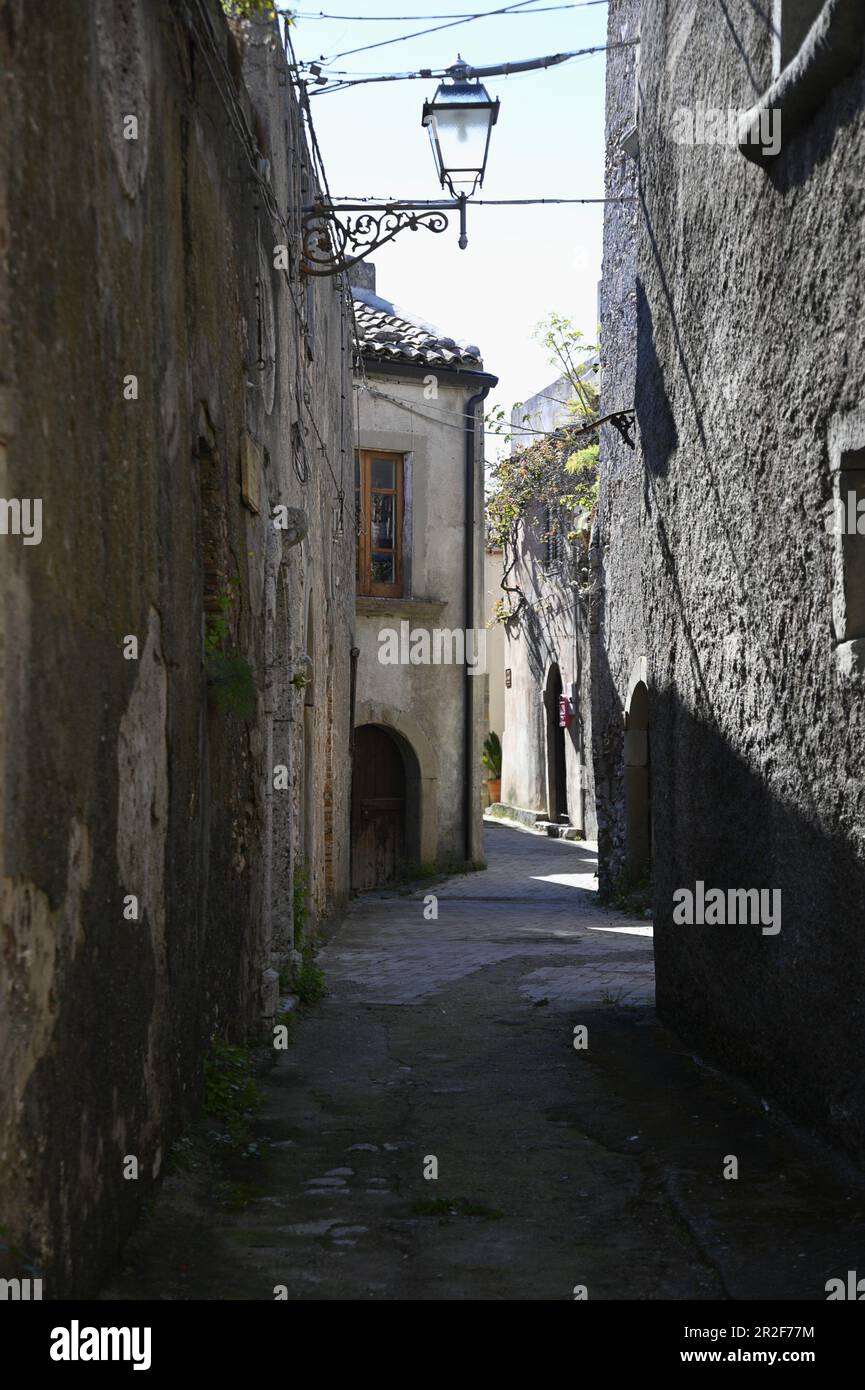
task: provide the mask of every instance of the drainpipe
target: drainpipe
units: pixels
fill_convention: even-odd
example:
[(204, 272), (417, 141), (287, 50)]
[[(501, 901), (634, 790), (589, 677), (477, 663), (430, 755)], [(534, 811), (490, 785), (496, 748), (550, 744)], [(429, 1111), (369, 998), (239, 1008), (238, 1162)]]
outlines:
[[(474, 483), (477, 428), (477, 408), (485, 399), (495, 381), (491, 382), (468, 399), (465, 409), (464, 435), (465, 445), (465, 586), (464, 599), (466, 640), (474, 624), (475, 548), (474, 536), (475, 522), (475, 487)], [(463, 804), (465, 859), (470, 862), (473, 857), (472, 834), (472, 788), (476, 769), (474, 765), (473, 724), (474, 705), (473, 684), (479, 678), (470, 676), (468, 660), (464, 665), (464, 759)]]

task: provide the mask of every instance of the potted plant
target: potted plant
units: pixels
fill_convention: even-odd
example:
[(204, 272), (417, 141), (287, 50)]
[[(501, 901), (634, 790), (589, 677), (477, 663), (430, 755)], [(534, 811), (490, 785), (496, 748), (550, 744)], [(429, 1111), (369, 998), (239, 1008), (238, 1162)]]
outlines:
[(485, 739), (482, 760), (483, 765), (488, 771), (488, 787), (490, 804), (500, 801), (501, 789), (502, 749), (499, 737), (494, 731), (490, 731)]

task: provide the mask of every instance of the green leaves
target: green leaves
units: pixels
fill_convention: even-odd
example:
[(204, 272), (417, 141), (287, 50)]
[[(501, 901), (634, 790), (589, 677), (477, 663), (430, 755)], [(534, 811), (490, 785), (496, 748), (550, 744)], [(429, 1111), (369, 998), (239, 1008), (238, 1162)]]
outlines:
[(252, 1121), (261, 1102), (261, 1095), (253, 1079), (252, 1061), (249, 1049), (231, 1044), (221, 1039), (213, 1039), (204, 1069), (204, 1108), (207, 1115), (221, 1124), (222, 1129), (212, 1137), (218, 1146), (235, 1150), (242, 1149), (247, 1145)]
[(297, 975), (295, 983), (295, 991), (301, 1003), (308, 1004), (317, 1002), (324, 998), (328, 992), (324, 971), (315, 962), (314, 947), (308, 943), (302, 950), (302, 963)]
[(484, 767), (488, 769), (495, 780), (501, 777), (502, 761), (502, 751), (500, 739), (495, 731), (490, 731), (486, 737), (481, 761)]
[[(232, 18), (243, 19), (257, 19), (272, 20), (276, 18), (276, 7), (272, 0), (222, 0), (222, 7), (225, 14)], [(293, 18), (289, 13), (287, 17), (289, 24), (293, 23)]]
[[(495, 605), (493, 621), (517, 622), (528, 599), (517, 584), (508, 581), (516, 570), (520, 551), (520, 531), (531, 530), (541, 543), (563, 534), (569, 542), (585, 544), (587, 526), (567, 524), (566, 512), (578, 517), (593, 513), (598, 493), (598, 434), (590, 427), (599, 415), (599, 394), (594, 379), (597, 366), (597, 345), (588, 343), (569, 317), (553, 312), (535, 327), (535, 339), (548, 349), (549, 361), (565, 379), (570, 389), (569, 399), (562, 402), (569, 421), (547, 434), (538, 433), (535, 441), (515, 454), (498, 459), (490, 468), (492, 487), (487, 502), (488, 541), (506, 553), (502, 587), (510, 602), (509, 609), (503, 600)], [(510, 418), (501, 407), (494, 407), (487, 417), (487, 429), (508, 439)], [(522, 424), (531, 430), (532, 415), (522, 414)], [(513, 410), (523, 409), (520, 402)]]
[(240, 718), (249, 719), (254, 716), (256, 705), (256, 690), (252, 670), (245, 658), (239, 655), (228, 655), (216, 649), (206, 653), (205, 668), (216, 707), (220, 713), (233, 714)]
[(256, 692), (253, 672), (247, 660), (239, 654), (227, 654), (222, 649), (222, 644), (230, 635), (229, 613), (240, 592), (240, 578), (235, 576), (228, 581), (228, 586), (216, 595), (213, 602), (218, 611), (208, 613), (204, 640), (205, 670), (212, 692), (214, 704), (220, 713), (230, 713), (245, 719), (253, 718), (256, 706)]

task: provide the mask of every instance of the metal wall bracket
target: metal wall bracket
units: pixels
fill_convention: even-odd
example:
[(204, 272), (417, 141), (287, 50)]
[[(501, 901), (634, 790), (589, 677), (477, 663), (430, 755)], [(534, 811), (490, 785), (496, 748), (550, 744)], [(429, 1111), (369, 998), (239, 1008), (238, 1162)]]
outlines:
[(605, 418), (617, 430), (625, 444), (632, 449), (635, 447), (634, 440), (630, 437), (635, 421), (635, 410), (631, 409), (611, 414)]
[(419, 203), (396, 202), (385, 204), (341, 203), (318, 202), (303, 209), (302, 273), (313, 276), (333, 276), (346, 270), (392, 240), (403, 231), (423, 228), (437, 234), (446, 230), (449, 224), (446, 212), (455, 210), (460, 212), (460, 247), (467, 243), (465, 228), (465, 197), (454, 200)]

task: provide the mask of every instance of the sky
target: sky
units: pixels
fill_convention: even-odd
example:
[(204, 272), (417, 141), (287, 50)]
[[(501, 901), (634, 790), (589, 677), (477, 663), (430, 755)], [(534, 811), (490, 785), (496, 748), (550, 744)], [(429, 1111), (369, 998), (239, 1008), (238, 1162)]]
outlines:
[[(500, 377), (487, 402), (509, 408), (554, 380), (559, 374), (531, 336), (536, 323), (552, 311), (568, 315), (592, 343), (596, 342), (597, 288), (601, 273), (603, 204), (585, 207), (468, 208), (468, 249), (459, 250), (456, 218), (443, 234), (406, 231), (372, 256), (377, 271), (377, 293), (436, 325), (447, 335), (480, 345), (486, 370)], [(336, 54), (448, 22), (432, 18), (500, 8), (509, 0), (296, 0), (292, 38), (299, 61), (331, 60), (323, 68), (362, 74), (448, 67), (459, 55), (478, 67), (606, 43), (607, 4), (599, 3), (535, 13), (565, 0), (534, 0), (520, 13), (490, 17), (369, 51), (336, 58)], [(545, 71), (484, 79), (489, 95), (502, 99), (499, 118), (492, 132), (486, 178), (479, 198), (603, 197), (605, 54), (588, 55)], [(367, 196), (429, 199), (442, 198), (428, 137), (420, 122), (423, 101), (435, 95), (436, 78), (366, 85), (312, 97), (313, 118), (333, 198)], [(354, 18), (318, 19), (320, 12)]]

